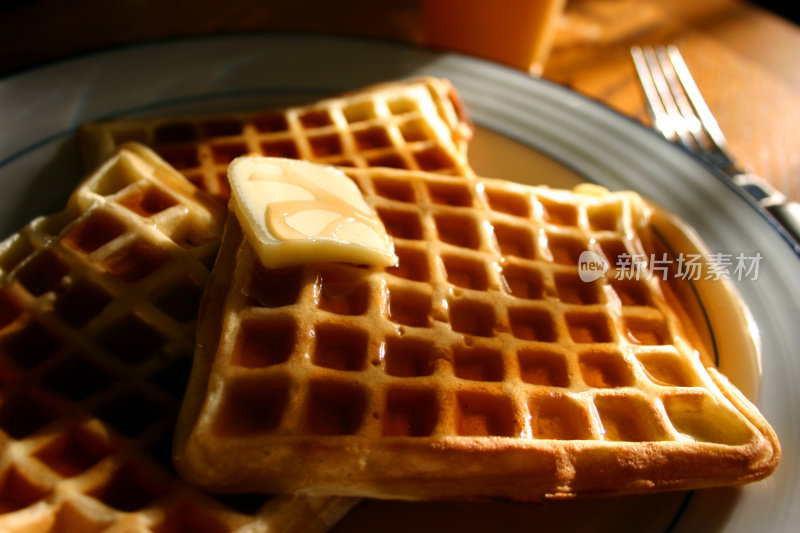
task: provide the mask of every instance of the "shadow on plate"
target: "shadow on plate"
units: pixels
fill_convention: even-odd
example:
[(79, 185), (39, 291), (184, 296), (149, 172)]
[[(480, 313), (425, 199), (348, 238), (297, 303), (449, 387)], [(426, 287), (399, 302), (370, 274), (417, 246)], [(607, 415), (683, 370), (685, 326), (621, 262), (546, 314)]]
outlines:
[(636, 531), (641, 533), (682, 531), (684, 526), (693, 531), (715, 532), (723, 530), (742, 492), (738, 486), (699, 491), (679, 492), (573, 501), (556, 501), (538, 504), (530, 504), (500, 501), (480, 502), (402, 502), (365, 500), (345, 517), (330, 533), (373, 532), (377, 523), (382, 533), (458, 531), (462, 533), (494, 531), (509, 533), (540, 531), (551, 533), (582, 532)]

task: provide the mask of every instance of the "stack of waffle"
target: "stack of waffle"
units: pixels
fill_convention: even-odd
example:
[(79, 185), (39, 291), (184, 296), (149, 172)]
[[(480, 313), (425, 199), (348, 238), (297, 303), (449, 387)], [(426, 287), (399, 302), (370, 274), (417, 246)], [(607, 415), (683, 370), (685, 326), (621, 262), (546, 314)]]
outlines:
[[(305, 155), (313, 160), (362, 165), (377, 163), (471, 175), (464, 152), (471, 130), (453, 88), (444, 80), (427, 78), (380, 85), (301, 107), (222, 116), (119, 120), (84, 125), (79, 138), (87, 167), (94, 172), (76, 189), (62, 213), (37, 219), (0, 245), (0, 527), (4, 531), (96, 531), (112, 527), (127, 531), (230, 531), (246, 526), (254, 531), (325, 531), (357, 502), (348, 498), (301, 498), (252, 495), (213, 499), (178, 479), (172, 468), (171, 440), (191, 366), (199, 301), (218, 250), (228, 192), (225, 170), (230, 159), (247, 149), (271, 153), (283, 146), (282, 155)], [(329, 150), (314, 149), (323, 139), (329, 139)], [(148, 141), (153, 151), (134, 141)]]
[[(365, 496), (413, 499), (489, 496), (523, 499), (694, 487), (749, 481), (770, 474), (781, 456), (774, 434), (757, 410), (706, 362), (669, 286), (654, 279), (616, 279), (612, 272), (590, 283), (579, 280), (578, 255), (588, 249), (613, 265), (622, 253), (646, 253), (655, 247), (648, 208), (637, 195), (547, 190), (475, 177), (466, 160), (466, 145), (472, 129), (452, 86), (444, 80), (425, 78), (381, 85), (286, 110), (192, 117), (117, 120), (83, 126), (80, 142), (91, 176), (78, 187), (62, 213), (36, 220), (0, 245), (0, 529), (11, 531), (92, 531), (110, 528), (127, 531), (323, 531)], [(234, 216), (226, 214), (228, 162), (243, 154), (292, 157), (341, 166), (352, 176), (392, 237), (400, 265), (383, 270), (330, 263), (268, 271), (256, 262)], [(172, 469), (172, 436), (182, 403), (174, 453), (181, 480)], [(243, 494), (211, 497), (205, 491)]]

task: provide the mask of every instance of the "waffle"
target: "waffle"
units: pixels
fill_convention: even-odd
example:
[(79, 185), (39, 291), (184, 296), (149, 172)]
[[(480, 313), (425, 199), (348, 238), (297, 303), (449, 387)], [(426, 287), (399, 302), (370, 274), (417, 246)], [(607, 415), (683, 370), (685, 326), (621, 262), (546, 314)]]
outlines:
[(361, 168), (378, 166), (472, 176), (466, 157), (466, 146), (473, 130), (454, 87), (446, 80), (427, 77), (379, 84), (307, 105), (278, 110), (206, 116), (141, 119), (121, 119), (83, 125), (79, 137), (85, 165), (89, 170), (108, 157), (121, 142), (134, 140), (148, 145), (202, 190), (223, 198), (228, 198), (227, 165), (235, 157), (246, 153), (306, 160), (341, 166)]
[(197, 305), (218, 249), (225, 211), (223, 204), (195, 188), (154, 153), (139, 145), (126, 145), (75, 190), (62, 213), (37, 219), (0, 245), (0, 530), (11, 532), (51, 531), (78, 532), (102, 531), (199, 532), (237, 531), (324, 531), (356, 502), (346, 498), (240, 497), (225, 500), (213, 499), (178, 479), (171, 465), (172, 434), (194, 348)]
[[(527, 500), (685, 489), (746, 482), (770, 475), (780, 460), (779, 442), (765, 418), (700, 354), (707, 352), (673, 281), (654, 276), (627, 277), (619, 258), (664, 250), (651, 225), (652, 210), (638, 195), (585, 188), (572, 192), (523, 186), (489, 179), (459, 180), (422, 172), (377, 169), (348, 170), (392, 237), (400, 265), (384, 269), (336, 263), (317, 263), (270, 271), (257, 264), (234, 215), (228, 216), (220, 254), (201, 308), (198, 347), (176, 435), (175, 462), (181, 476), (210, 491), (350, 495), (413, 500), (498, 497)], [(611, 269), (593, 282), (580, 281), (581, 252), (591, 251), (606, 259)]]

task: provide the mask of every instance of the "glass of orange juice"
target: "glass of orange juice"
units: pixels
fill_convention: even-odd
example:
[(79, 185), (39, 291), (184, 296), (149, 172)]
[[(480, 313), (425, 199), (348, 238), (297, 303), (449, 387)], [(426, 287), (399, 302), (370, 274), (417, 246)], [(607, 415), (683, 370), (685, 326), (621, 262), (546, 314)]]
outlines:
[(495, 61), (536, 75), (540, 75), (550, 50), (558, 19), (563, 11), (567, 0), (423, 0), (422, 9), (425, 45), (456, 51)]

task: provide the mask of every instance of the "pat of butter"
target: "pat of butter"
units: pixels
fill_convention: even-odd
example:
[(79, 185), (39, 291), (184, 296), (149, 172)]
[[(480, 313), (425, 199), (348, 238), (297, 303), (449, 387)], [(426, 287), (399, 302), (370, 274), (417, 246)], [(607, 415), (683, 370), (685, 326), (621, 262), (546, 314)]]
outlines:
[(231, 188), (231, 206), (249, 243), (263, 265), (268, 269), (313, 262), (344, 262), (377, 266), (393, 266), (399, 261), (381, 220), (365, 201), (357, 186), (341, 171), (335, 168), (300, 160), (255, 156), (242, 156), (233, 160), (228, 168), (228, 177)]

